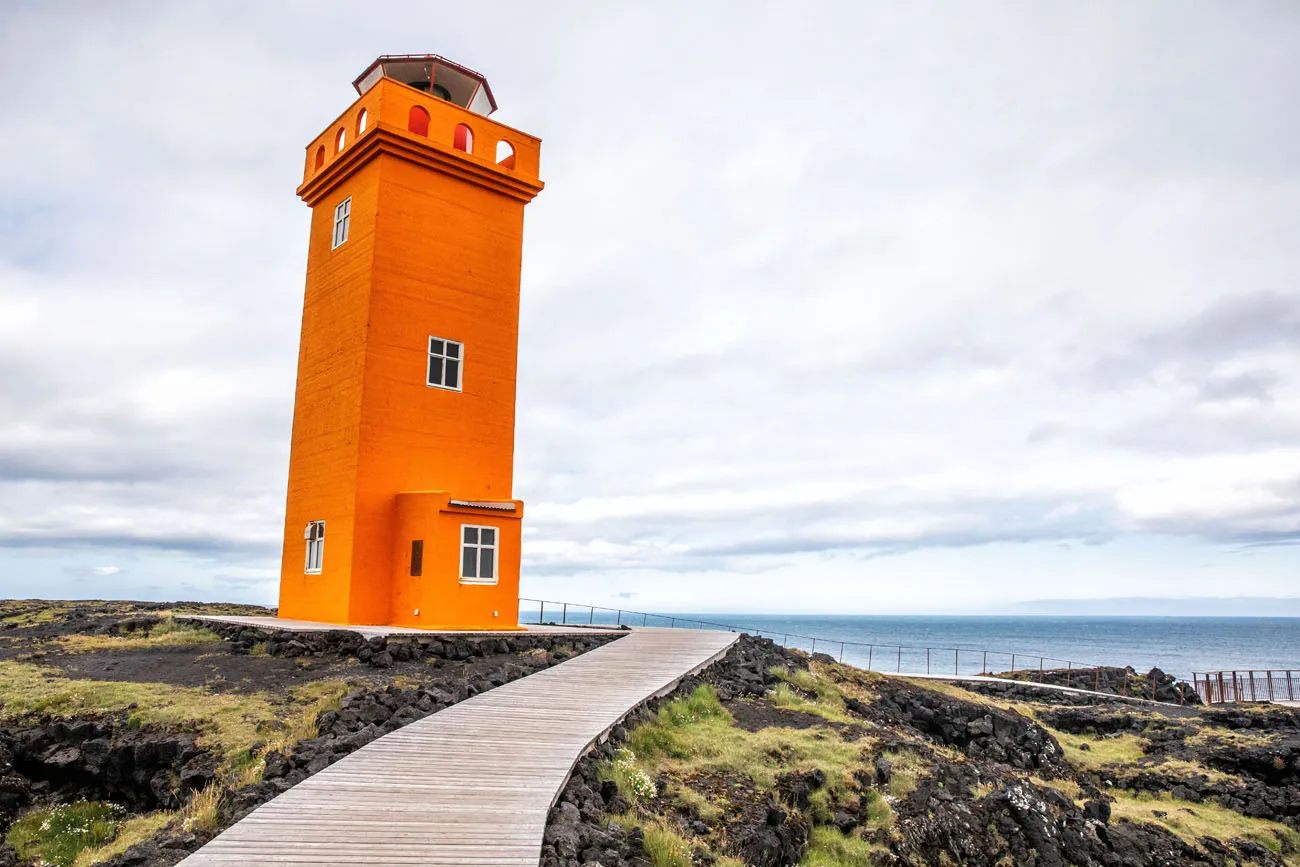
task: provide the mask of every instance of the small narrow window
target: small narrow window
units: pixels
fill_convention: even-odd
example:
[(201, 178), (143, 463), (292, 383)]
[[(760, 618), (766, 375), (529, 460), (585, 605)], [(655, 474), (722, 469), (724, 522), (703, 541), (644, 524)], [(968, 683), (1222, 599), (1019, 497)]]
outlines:
[(471, 128), (464, 124), (458, 124), (454, 130), (454, 135), (453, 144), (455, 148), (467, 152), (472, 152), (473, 148), (473, 134)]
[(314, 521), (307, 524), (304, 535), (306, 543), (305, 568), (305, 574), (321, 574), (323, 561), (323, 550), (325, 534), (325, 521)]
[(464, 351), (463, 344), (442, 338), (430, 336), (429, 341), (427, 378), (426, 382), (428, 386), (460, 391)]
[(418, 135), (427, 137), (430, 117), (427, 111), (419, 106), (412, 106), (408, 115), (408, 130)]
[(336, 153), (340, 152), (344, 149), (346, 142), (346, 132), (344, 128), (340, 128), (337, 132), (335, 142)]
[(351, 196), (338, 203), (335, 210), (332, 248), (336, 248), (346, 242), (348, 238), (350, 223), (350, 212)]
[(364, 133), (367, 127), (368, 115), (366, 109), (362, 108), (358, 114), (357, 127), (357, 135), (359, 136)]
[(462, 525), (461, 566), (461, 578), (463, 582), (478, 583), (497, 583), (497, 554), (498, 532), (495, 527), (468, 525)]
[(410, 575), (413, 577), (422, 577), (423, 540), (413, 540), (411, 544), (411, 556)]

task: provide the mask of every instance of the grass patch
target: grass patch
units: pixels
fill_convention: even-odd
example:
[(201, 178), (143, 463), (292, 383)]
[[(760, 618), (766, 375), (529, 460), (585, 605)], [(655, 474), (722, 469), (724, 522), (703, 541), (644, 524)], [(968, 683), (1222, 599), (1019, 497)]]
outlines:
[(278, 717), (276, 710), (266, 696), (258, 694), (214, 694), (202, 689), (172, 686), (166, 684), (79, 680), (68, 679), (45, 667), (13, 661), (2, 661), (0, 665), (0, 694), (5, 696), (3, 717), (19, 720), (45, 716), (65, 716), (130, 709), (129, 724), (136, 727), (153, 724), (175, 727), (194, 727), (201, 732), (200, 743), (224, 757), (250, 746), (260, 739), (255, 728), (258, 721)]
[(654, 867), (692, 867), (693, 863), (691, 855), (692, 847), (688, 842), (665, 824), (656, 822), (643, 825), (644, 841), (644, 849)]
[(683, 784), (672, 782), (668, 792), (674, 801), (683, 807), (685, 811), (697, 816), (706, 823), (712, 823), (724, 818), (729, 803), (725, 799), (717, 800), (712, 800)]
[(909, 752), (891, 750), (882, 754), (892, 765), (890, 778), (887, 787), (887, 794), (894, 799), (903, 799), (916, 789), (919, 780), (928, 774), (930, 764), (928, 760)]
[(760, 787), (771, 788), (778, 773), (820, 767), (832, 779), (842, 776), (845, 770), (859, 765), (867, 740), (847, 744), (831, 731), (819, 728), (797, 730), (772, 726), (751, 734), (734, 727), (724, 709), (717, 705), (716, 710), (689, 723), (674, 724), (671, 705), (661, 710), (658, 719), (642, 725), (632, 732), (629, 741), (644, 767), (665, 769), (680, 777), (695, 773), (726, 773), (748, 775)]
[(858, 837), (844, 834), (836, 828), (825, 825), (812, 827), (808, 851), (800, 862), (801, 867), (855, 867), (871, 863), (872, 853), (886, 849), (886, 847), (870, 843)]
[(63, 636), (57, 639), (57, 644), (69, 653), (78, 653), (117, 649), (202, 644), (220, 642), (222, 638), (208, 628), (179, 623), (171, 618), (167, 618), (147, 632), (139, 631), (122, 634), (92, 635), (77, 634)]
[(1220, 840), (1245, 839), (1258, 843), (1281, 857), (1289, 865), (1300, 865), (1300, 834), (1284, 825), (1266, 820), (1247, 817), (1223, 807), (1206, 802), (1196, 803), (1174, 800), (1165, 793), (1157, 797), (1146, 794), (1135, 796), (1119, 790), (1112, 790), (1107, 793), (1116, 799), (1111, 806), (1113, 818), (1161, 825), (1194, 846), (1199, 837), (1209, 837)]
[(218, 824), (218, 816), (223, 794), (223, 790), (220, 784), (214, 781), (191, 797), (190, 801), (180, 810), (182, 828), (186, 831), (215, 831)]
[(1113, 766), (1134, 764), (1144, 757), (1143, 739), (1133, 734), (1122, 734), (1102, 737), (1070, 734), (1049, 728), (1060, 744), (1067, 760), (1073, 766), (1088, 770), (1098, 770)]
[(1244, 779), (1238, 775), (1224, 772), (1207, 766), (1198, 762), (1176, 759), (1166, 759), (1155, 765), (1153, 769), (1181, 777), (1204, 776), (1211, 782), (1220, 782), (1236, 784), (1244, 784)]
[(283, 721), (287, 727), (266, 745), (266, 750), (283, 750), (300, 740), (316, 736), (316, 717), (322, 710), (337, 709), (340, 700), (350, 687), (343, 681), (317, 681), (297, 688), (290, 703), (274, 702), (265, 693), (215, 694), (206, 690), (162, 684), (68, 679), (45, 667), (16, 661), (0, 661), (0, 694), (5, 697), (0, 717), (19, 721), (47, 716), (66, 716), (128, 710), (128, 726), (132, 728), (155, 725), (199, 731), (198, 743), (222, 759), (226, 773), (247, 773), (249, 747), (268, 738), (257, 730), (257, 723), (274, 718)]
[(125, 810), (121, 806), (107, 802), (80, 801), (28, 813), (14, 822), (6, 836), (6, 842), (13, 846), (21, 860), (60, 867), (71, 867), (79, 853), (88, 848), (100, 847), (111, 841), (125, 818)]
[[(843, 693), (837, 685), (827, 678), (819, 676), (816, 672), (797, 668), (791, 669), (776, 666), (769, 670), (783, 681), (774, 690), (770, 700), (775, 706), (800, 710), (818, 715), (835, 722), (852, 723), (854, 719), (846, 710)], [(808, 699), (806, 694), (812, 694), (814, 698)]]
[(1049, 780), (1034, 776), (1030, 776), (1030, 781), (1035, 785), (1041, 788), (1053, 788), (1063, 793), (1073, 801), (1079, 801), (1082, 796), (1082, 791), (1080, 786), (1076, 781), (1068, 779), (1061, 779)]
[(130, 818), (119, 826), (115, 837), (107, 844), (82, 850), (73, 861), (73, 867), (85, 867), (106, 861), (121, 854), (131, 847), (150, 839), (179, 816), (177, 811), (160, 811)]

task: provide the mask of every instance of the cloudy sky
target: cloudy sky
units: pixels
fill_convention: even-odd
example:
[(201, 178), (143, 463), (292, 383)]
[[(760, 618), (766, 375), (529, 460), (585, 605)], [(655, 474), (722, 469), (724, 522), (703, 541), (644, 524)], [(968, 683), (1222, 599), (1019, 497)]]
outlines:
[(379, 53), (438, 52), (486, 73), (502, 107), (496, 119), (542, 136), (545, 192), (527, 208), (515, 493), (527, 502), (524, 595), (674, 611), (990, 611), (1045, 598), (1300, 596), (1300, 8), (1294, 2), (653, 4), (225, 3), (5, 2), (0, 22), (0, 512), (0, 590), (5, 595), (275, 601), (309, 211), (295, 196), (306, 144), (354, 99), (350, 81)]

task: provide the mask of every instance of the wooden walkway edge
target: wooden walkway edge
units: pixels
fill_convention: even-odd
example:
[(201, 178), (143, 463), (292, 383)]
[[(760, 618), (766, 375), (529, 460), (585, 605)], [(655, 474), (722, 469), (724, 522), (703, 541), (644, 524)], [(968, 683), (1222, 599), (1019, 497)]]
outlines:
[(560, 664), (475, 696), (373, 741), (258, 808), (180, 863), (189, 867), (242, 863), (262, 865), (473, 865), (509, 867), (538, 864), (547, 815), (579, 758), (639, 703), (672, 690), (681, 679), (700, 670), (725, 654), (738, 636), (727, 632), (674, 629), (635, 629), (626, 636)]

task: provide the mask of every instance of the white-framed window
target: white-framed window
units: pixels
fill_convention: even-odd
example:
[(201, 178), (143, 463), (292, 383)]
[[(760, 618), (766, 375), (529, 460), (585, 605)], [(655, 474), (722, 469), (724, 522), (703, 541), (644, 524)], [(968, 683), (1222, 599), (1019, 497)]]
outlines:
[(334, 215), (333, 236), (332, 248), (337, 248), (348, 240), (350, 222), (351, 196), (337, 204)]
[(494, 584), (497, 580), (498, 531), (496, 527), (476, 525), (462, 525), (461, 562), (461, 582)]
[(320, 574), (322, 570), (325, 532), (325, 521), (314, 521), (307, 524), (304, 534), (304, 538), (306, 542), (305, 569), (305, 574)]
[(430, 335), (428, 345), (427, 385), (457, 391), (461, 390), (464, 347), (461, 343)]

